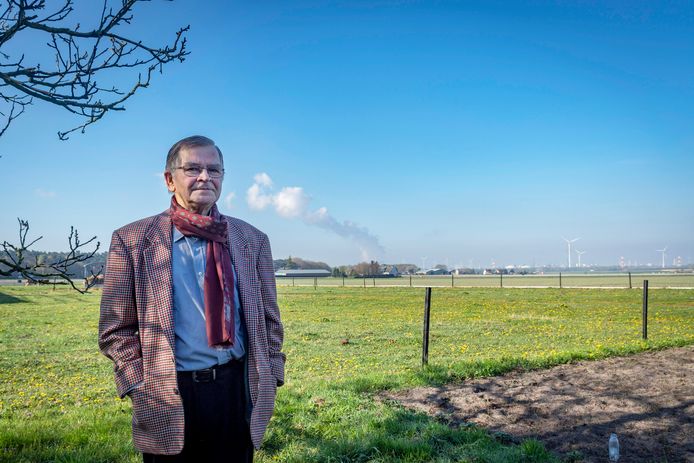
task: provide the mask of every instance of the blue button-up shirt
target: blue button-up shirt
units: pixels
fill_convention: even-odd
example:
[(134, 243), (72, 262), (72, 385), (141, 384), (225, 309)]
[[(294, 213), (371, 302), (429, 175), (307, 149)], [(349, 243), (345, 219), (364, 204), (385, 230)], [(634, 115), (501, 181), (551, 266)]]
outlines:
[(202, 369), (225, 363), (232, 359), (240, 359), (245, 355), (246, 331), (242, 320), (237, 278), (234, 268), (234, 280), (236, 284), (233, 289), (235, 309), (234, 313), (235, 329), (234, 345), (229, 348), (208, 346), (206, 330), (204, 303), (204, 279), (206, 262), (207, 240), (191, 236), (184, 236), (174, 225), (173, 230), (172, 263), (176, 369), (180, 371), (189, 371)]

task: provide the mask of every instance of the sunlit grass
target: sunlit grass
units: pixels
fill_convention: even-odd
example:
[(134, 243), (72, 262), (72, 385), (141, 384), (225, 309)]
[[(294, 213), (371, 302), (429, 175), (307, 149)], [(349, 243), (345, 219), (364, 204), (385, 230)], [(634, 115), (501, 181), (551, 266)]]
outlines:
[(432, 370), (447, 369), (445, 373), (423, 375), (420, 366), (422, 336), (423, 290), (402, 288), (378, 289), (335, 288), (331, 289), (282, 288), (281, 299), (287, 332), (286, 352), (292, 360), (290, 375), (300, 382), (341, 381), (367, 377), (380, 378), (391, 386), (413, 385), (434, 379), (441, 381), (485, 373), (486, 364), (515, 362), (527, 366), (541, 366), (578, 358), (599, 358), (610, 354), (627, 353), (694, 342), (694, 291), (670, 290), (650, 291), (649, 341), (641, 341), (641, 292), (618, 290), (500, 289), (435, 289), (432, 298), (431, 342), (429, 356)]
[[(694, 343), (694, 290), (651, 290), (648, 342), (641, 340), (641, 292), (636, 290), (482, 289), (434, 289), (432, 303), (430, 367), (421, 369), (423, 290), (416, 288), (280, 288), (279, 296), (286, 330), (287, 385), (280, 389), (276, 414), (271, 424), (264, 449), (257, 454), (256, 461), (332, 462), (373, 461), (443, 462), (464, 461), (553, 461), (535, 441), (512, 447), (475, 428), (452, 429), (428, 417), (374, 399), (374, 391), (448, 382), (474, 376), (498, 374), (518, 367), (537, 368), (578, 359), (587, 359)], [(139, 462), (130, 442), (130, 404), (115, 397), (110, 362), (98, 353), (96, 338), (99, 294), (80, 295), (62, 289), (5, 287), (0, 290), (0, 461), (100, 461)]]

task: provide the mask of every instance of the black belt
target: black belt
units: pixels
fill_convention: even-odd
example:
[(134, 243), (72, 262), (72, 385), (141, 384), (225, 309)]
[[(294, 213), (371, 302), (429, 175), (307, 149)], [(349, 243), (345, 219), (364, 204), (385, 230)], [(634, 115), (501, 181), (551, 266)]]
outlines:
[(179, 371), (177, 374), (190, 377), (194, 382), (201, 383), (211, 382), (216, 381), (219, 372), (226, 369), (236, 366), (239, 366), (243, 364), (243, 360), (237, 359), (233, 359), (224, 364), (209, 368), (192, 371)]

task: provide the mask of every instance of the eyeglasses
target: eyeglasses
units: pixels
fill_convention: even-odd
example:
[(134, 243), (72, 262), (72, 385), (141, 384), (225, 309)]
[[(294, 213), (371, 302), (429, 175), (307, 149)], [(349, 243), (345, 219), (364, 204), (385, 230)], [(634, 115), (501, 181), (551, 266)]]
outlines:
[(206, 167), (194, 165), (188, 165), (184, 166), (177, 167), (174, 169), (179, 169), (183, 171), (184, 175), (188, 177), (199, 177), (203, 170), (206, 170), (210, 178), (221, 178), (224, 174), (224, 169), (219, 166), (208, 166)]

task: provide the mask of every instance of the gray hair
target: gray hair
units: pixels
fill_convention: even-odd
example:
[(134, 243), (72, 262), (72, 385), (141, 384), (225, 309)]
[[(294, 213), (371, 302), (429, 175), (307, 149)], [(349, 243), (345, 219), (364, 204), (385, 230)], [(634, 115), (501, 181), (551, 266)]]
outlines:
[(179, 159), (180, 152), (185, 149), (208, 146), (214, 146), (219, 155), (220, 161), (223, 167), (224, 162), (222, 153), (213, 140), (207, 137), (199, 135), (193, 135), (180, 140), (173, 145), (168, 152), (165, 169), (168, 172), (173, 173), (174, 170)]

